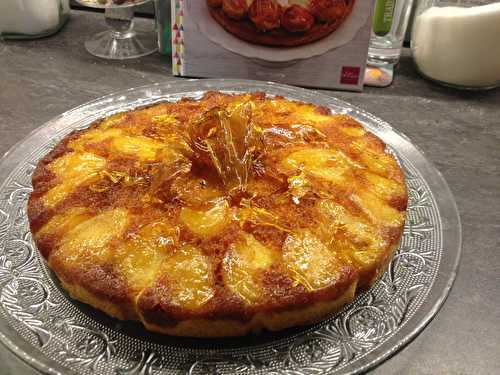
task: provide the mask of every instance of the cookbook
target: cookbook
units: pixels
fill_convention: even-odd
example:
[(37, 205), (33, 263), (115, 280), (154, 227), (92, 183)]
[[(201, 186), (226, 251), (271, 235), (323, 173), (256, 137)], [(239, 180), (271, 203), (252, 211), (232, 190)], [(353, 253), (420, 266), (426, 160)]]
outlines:
[(172, 69), (174, 75), (189, 77), (233, 78), (271, 81), (307, 87), (358, 91), (362, 90), (372, 20), (373, 0), (172, 0)]

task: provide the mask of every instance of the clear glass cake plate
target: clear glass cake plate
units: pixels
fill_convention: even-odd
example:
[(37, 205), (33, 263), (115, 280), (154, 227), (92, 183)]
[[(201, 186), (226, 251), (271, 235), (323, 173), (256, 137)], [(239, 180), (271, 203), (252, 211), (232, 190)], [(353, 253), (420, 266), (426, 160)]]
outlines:
[[(347, 103), (314, 91), (270, 83), (236, 80), (186, 80), (181, 82), (163, 83), (131, 89), (105, 96), (64, 113), (40, 127), (6, 153), (0, 163), (0, 342), (35, 369), (48, 374), (112, 374), (117, 375), (188, 374), (261, 374), (288, 375), (351, 374), (363, 372), (394, 354), (423, 330), (445, 301), (455, 277), (461, 250), (461, 227), (455, 201), (443, 177), (411, 141), (382, 120)], [(395, 256), (381, 280), (338, 313), (315, 325), (242, 338), (220, 339), (200, 339), (176, 338), (147, 332), (139, 323), (121, 322), (70, 298), (47, 267), (32, 240), (26, 213), (27, 200), (31, 190), (31, 175), (38, 161), (67, 134), (73, 130), (86, 128), (94, 121), (105, 116), (162, 101), (174, 101), (184, 97), (198, 98), (207, 90), (231, 92), (263, 91), (270, 95), (279, 95), (328, 107), (335, 112), (351, 115), (386, 142), (389, 151), (394, 153), (405, 170), (409, 195), (409, 206), (403, 238)]]

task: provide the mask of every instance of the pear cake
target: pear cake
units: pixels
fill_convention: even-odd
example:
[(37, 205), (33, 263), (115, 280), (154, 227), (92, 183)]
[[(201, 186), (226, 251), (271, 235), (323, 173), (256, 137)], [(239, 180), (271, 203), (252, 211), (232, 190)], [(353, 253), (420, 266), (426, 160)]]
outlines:
[(207, 92), (200, 98), (160, 103), (111, 116), (93, 123), (89, 128), (72, 132), (38, 163), (32, 179), (33, 187), (28, 206), (29, 223), (38, 249), (65, 289), (74, 298), (119, 319), (141, 321), (148, 330), (179, 336), (204, 337), (236, 336), (318, 322), (353, 300), (357, 292), (368, 289), (384, 272), (399, 242), (404, 226), (407, 198), (404, 174), (393, 156), (386, 152), (385, 144), (350, 116), (332, 113), (327, 108), (261, 93), (231, 94)]

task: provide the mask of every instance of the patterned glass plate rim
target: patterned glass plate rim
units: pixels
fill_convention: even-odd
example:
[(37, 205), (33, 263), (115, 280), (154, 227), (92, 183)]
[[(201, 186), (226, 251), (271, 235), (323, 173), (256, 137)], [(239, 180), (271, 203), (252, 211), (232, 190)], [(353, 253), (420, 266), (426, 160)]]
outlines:
[[(314, 91), (272, 83), (238, 80), (213, 79), (167, 82), (121, 91), (84, 104), (53, 119), (33, 132), (4, 155), (0, 163), (0, 342), (34, 368), (49, 374), (188, 374), (279, 374), (283, 375), (357, 373), (367, 370), (395, 353), (414, 338), (429, 322), (445, 301), (455, 278), (461, 251), (461, 225), (455, 201), (443, 177), (410, 140), (382, 120), (345, 102)], [(386, 142), (389, 151), (397, 156), (406, 173), (410, 199), (406, 226), (401, 244), (389, 268), (380, 281), (337, 314), (316, 325), (288, 330), (284, 332), (236, 339), (208, 340), (179, 339), (148, 333), (138, 324), (120, 322), (70, 299), (62, 289), (39, 255), (31, 238), (26, 216), (26, 202), (31, 190), (31, 174), (38, 160), (71, 130), (85, 128), (97, 118), (166, 100), (176, 100), (185, 96), (197, 98), (208, 90), (231, 92), (260, 91), (329, 107), (335, 112), (349, 114)]]

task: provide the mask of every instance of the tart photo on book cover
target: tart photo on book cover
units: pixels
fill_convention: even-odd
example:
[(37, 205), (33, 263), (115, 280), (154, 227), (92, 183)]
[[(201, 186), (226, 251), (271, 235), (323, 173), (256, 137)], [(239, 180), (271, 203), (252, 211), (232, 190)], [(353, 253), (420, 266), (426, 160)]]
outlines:
[(173, 0), (172, 5), (172, 22), (173, 48), (172, 65), (174, 75), (197, 77), (236, 78), (265, 80), (310, 87), (333, 88), (361, 91), (370, 35), (373, 0)]
[(242, 39), (251, 43), (280, 47), (284, 46), (289, 47), (307, 44), (320, 39), (334, 32), (344, 21), (352, 11), (355, 0), (248, 0), (205, 0), (210, 8), (210, 14), (226, 31)]

